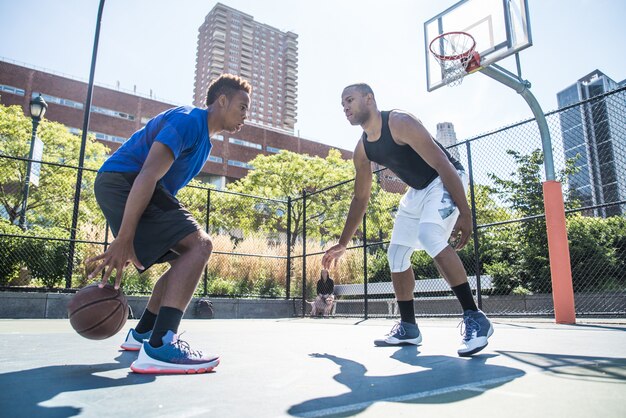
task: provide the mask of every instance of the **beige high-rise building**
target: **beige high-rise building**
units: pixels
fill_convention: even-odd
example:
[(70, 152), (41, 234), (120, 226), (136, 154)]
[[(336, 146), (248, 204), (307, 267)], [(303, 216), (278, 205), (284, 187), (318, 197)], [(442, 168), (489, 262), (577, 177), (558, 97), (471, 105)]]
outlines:
[(437, 129), (436, 140), (445, 148), (447, 148), (451, 155), (455, 158), (460, 161), (459, 147), (448, 148), (457, 144), (457, 139), (453, 124), (449, 122), (443, 122), (437, 124)]
[(273, 27), (254, 21), (254, 17), (217, 2), (199, 29), (194, 88), (194, 106), (204, 107), (207, 89), (210, 82), (223, 73), (237, 74), (250, 81), (253, 86), (252, 100), (248, 121), (261, 126), (281, 129), (293, 133), (297, 112), (297, 41), (298, 35), (292, 32), (283, 32)]

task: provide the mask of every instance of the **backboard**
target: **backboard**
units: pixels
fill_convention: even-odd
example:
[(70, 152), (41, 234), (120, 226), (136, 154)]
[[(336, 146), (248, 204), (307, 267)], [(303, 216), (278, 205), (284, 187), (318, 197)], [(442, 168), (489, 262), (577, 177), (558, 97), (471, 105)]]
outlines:
[(439, 63), (428, 49), (432, 40), (443, 33), (455, 31), (467, 32), (472, 35), (476, 42), (476, 50), (480, 55), (480, 65), (484, 67), (518, 52), (532, 45), (528, 7), (528, 0), (462, 0), (424, 23), (427, 87), (428, 91), (432, 91), (444, 85), (442, 71)]

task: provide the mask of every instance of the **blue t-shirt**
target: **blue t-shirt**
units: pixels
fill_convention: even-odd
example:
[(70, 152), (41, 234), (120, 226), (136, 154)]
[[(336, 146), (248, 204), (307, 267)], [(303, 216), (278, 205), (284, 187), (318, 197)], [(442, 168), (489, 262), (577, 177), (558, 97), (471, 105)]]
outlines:
[(141, 129), (136, 132), (115, 152), (105, 161), (99, 172), (139, 172), (144, 164), (152, 144), (156, 141), (166, 145), (172, 152), (175, 160), (169, 170), (160, 181), (167, 191), (174, 195), (201, 171), (210, 153), (212, 146), (208, 132), (207, 110), (188, 106), (182, 106), (165, 111), (152, 119)]

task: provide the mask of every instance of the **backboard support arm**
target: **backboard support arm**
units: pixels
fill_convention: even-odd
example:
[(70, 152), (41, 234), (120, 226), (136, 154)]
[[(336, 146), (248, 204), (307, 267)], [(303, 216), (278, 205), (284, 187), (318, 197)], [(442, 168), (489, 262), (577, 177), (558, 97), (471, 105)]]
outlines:
[(547, 182), (555, 180), (554, 164), (550, 134), (546, 119), (541, 107), (535, 97), (530, 91), (530, 82), (524, 80), (520, 81), (511, 73), (496, 65), (492, 64), (479, 70), (480, 72), (513, 89), (525, 99), (534, 115), (538, 125), (542, 143), (542, 148), (544, 156), (544, 167)]

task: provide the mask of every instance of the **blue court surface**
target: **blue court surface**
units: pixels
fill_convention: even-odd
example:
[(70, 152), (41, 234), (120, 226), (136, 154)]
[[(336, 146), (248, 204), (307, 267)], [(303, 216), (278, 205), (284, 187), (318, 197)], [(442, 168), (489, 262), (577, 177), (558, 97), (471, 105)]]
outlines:
[(307, 319), (268, 320), (183, 320), (180, 330), (192, 347), (221, 354), (221, 363), (212, 373), (195, 375), (139, 375), (130, 371), (129, 366), (137, 354), (119, 350), (127, 329), (136, 323), (130, 320), (118, 335), (103, 341), (87, 340), (74, 333), (67, 320), (0, 320), (0, 416), (5, 417), (291, 417), (550, 417), (626, 417), (626, 320), (579, 320), (578, 325), (558, 325), (548, 319), (493, 319), (495, 331), (486, 350), (471, 358), (460, 358), (455, 354), (460, 338), (457, 319), (419, 319), (424, 339), (422, 346), (375, 347), (372, 340), (387, 333), (393, 324), (391, 320)]

